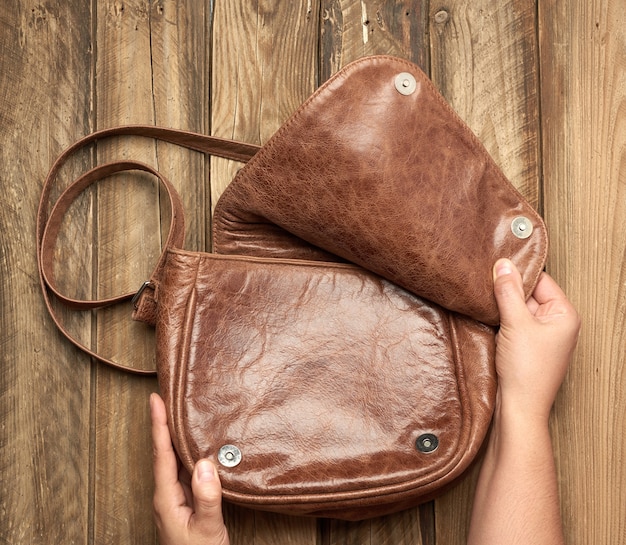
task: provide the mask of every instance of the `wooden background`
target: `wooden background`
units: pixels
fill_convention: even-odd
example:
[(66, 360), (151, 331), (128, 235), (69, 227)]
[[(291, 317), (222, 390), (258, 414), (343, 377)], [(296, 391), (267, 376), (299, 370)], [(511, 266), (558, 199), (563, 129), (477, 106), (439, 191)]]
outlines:
[[(625, 408), (626, 316), (626, 3), (621, 0), (378, 0), (205, 0), (3, 0), (0, 6), (0, 301), (0, 544), (140, 544), (156, 542), (151, 512), (152, 488), (148, 396), (156, 387), (155, 380), (128, 376), (91, 363), (61, 339), (45, 313), (38, 287), (34, 247), (36, 207), (45, 173), (59, 152), (87, 132), (124, 123), (146, 123), (189, 129), (261, 144), (322, 81), (348, 62), (370, 53), (389, 53), (418, 62), (479, 137), (512, 181), (544, 215), (552, 238), (548, 267), (582, 314), (584, 327), (573, 365), (559, 397), (552, 420), (564, 522), (568, 544), (626, 544)], [(90, 296), (138, 288), (158, 254), (161, 234), (158, 194), (152, 184), (112, 180), (81, 198), (63, 232), (62, 275), (69, 292)], [(357, 523), (285, 517), (226, 507), (233, 545), (464, 544), (475, 471), (457, 488), (434, 503), (393, 516)], [(238, 165), (151, 142), (123, 140), (80, 155), (65, 171), (67, 180), (96, 161), (125, 156), (153, 163), (173, 181), (184, 197), (188, 222), (187, 248), (201, 249), (210, 247), (210, 211)], [(127, 308), (118, 312), (67, 318), (74, 332), (103, 352), (137, 365), (151, 365), (152, 339), (143, 325), (129, 324)]]

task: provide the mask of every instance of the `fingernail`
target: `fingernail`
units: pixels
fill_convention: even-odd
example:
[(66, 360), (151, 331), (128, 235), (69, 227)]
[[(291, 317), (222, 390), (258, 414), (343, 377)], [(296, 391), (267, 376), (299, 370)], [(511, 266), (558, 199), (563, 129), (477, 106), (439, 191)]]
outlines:
[(511, 274), (512, 270), (512, 264), (510, 260), (506, 259), (501, 259), (496, 262), (495, 267), (495, 276), (500, 277), (506, 275)]
[(197, 470), (198, 472), (198, 480), (201, 482), (207, 482), (213, 480), (214, 476), (214, 470), (211, 464), (208, 461), (202, 460), (198, 462)]

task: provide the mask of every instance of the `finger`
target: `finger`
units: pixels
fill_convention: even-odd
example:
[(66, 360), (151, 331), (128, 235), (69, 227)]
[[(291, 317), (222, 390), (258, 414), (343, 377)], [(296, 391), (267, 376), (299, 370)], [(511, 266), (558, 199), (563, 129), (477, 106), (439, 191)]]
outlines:
[(580, 318), (576, 310), (563, 291), (555, 281), (547, 273), (542, 273), (538, 283), (533, 294), (539, 305), (538, 310), (534, 314), (537, 319), (543, 322), (549, 322), (555, 320), (562, 324), (568, 325), (572, 334), (577, 336), (580, 330), (581, 324)]
[(529, 311), (526, 303), (521, 275), (513, 263), (507, 259), (499, 259), (495, 264), (493, 269), (494, 279), (494, 293), (500, 314), (501, 324), (504, 325), (513, 324), (523, 316), (528, 315)]
[(192, 475), (192, 487), (194, 498), (194, 512), (192, 524), (204, 535), (209, 536), (217, 543), (224, 539), (226, 535), (226, 529), (224, 525), (222, 513), (222, 490), (216, 467), (208, 460), (204, 459), (197, 462)]
[(172, 444), (168, 426), (165, 405), (158, 394), (153, 393), (150, 397), (150, 403), (152, 424), (153, 458), (153, 468), (155, 487), (154, 500), (155, 504), (164, 508), (178, 506), (185, 504), (185, 496), (178, 479), (178, 468), (177, 459)]
[(547, 273), (543, 272), (540, 276), (537, 284), (533, 293), (533, 296), (540, 305), (546, 304), (551, 302), (560, 301), (568, 302), (567, 297), (563, 291), (559, 286)]
[(535, 315), (540, 306), (536, 299), (531, 295), (526, 302), (527, 307), (531, 315)]

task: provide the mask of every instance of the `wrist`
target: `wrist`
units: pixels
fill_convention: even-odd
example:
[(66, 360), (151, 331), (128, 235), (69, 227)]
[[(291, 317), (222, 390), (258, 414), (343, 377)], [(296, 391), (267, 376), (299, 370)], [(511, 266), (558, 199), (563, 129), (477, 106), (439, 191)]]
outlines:
[(498, 391), (494, 413), (491, 440), (492, 445), (512, 444), (522, 448), (537, 448), (537, 441), (544, 442), (549, 441), (551, 446), (549, 426), (550, 409), (518, 402), (503, 395)]
[(534, 392), (526, 390), (508, 390), (500, 385), (497, 392), (496, 403), (494, 414), (494, 419), (517, 425), (547, 426), (548, 425), (554, 399), (552, 396), (543, 395), (543, 396), (538, 395)]

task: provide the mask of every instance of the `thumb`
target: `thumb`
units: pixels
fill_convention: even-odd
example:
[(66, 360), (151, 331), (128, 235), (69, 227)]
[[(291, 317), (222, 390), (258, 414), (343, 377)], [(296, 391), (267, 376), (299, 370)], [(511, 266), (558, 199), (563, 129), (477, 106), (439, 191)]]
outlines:
[(526, 304), (522, 278), (518, 270), (510, 260), (506, 259), (499, 259), (495, 264), (493, 269), (494, 279), (494, 293), (500, 315), (501, 325), (512, 325), (529, 312)]
[(192, 524), (200, 532), (207, 537), (216, 540), (208, 542), (221, 543), (226, 534), (222, 513), (222, 489), (216, 467), (208, 459), (198, 460), (194, 468), (191, 485), (194, 498), (194, 511)]

